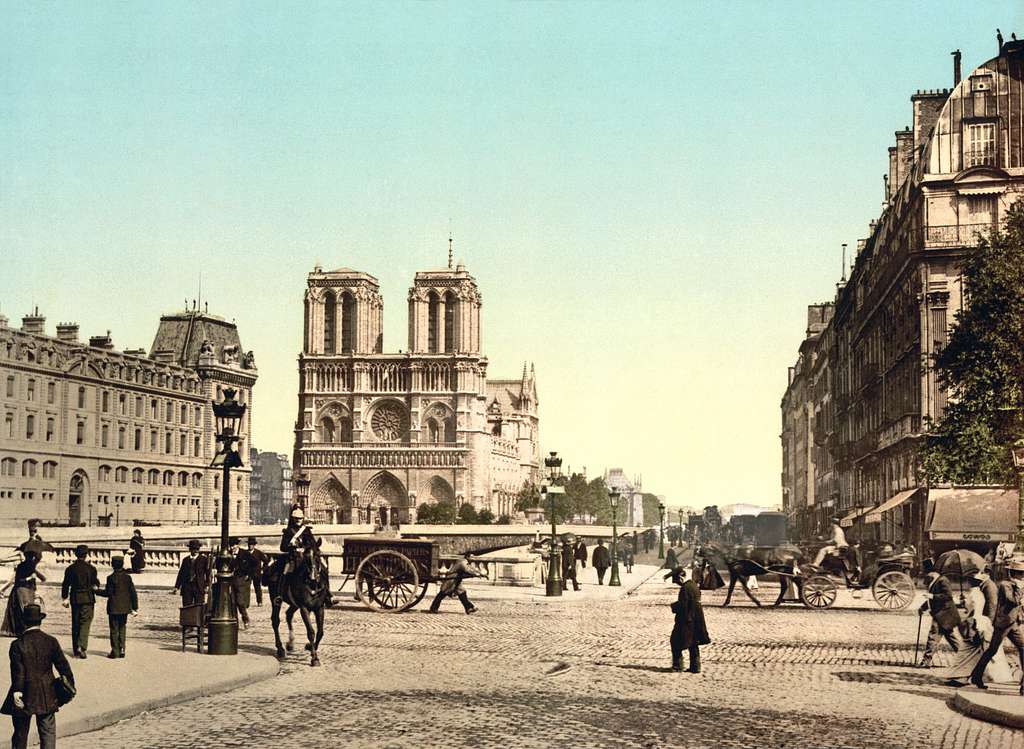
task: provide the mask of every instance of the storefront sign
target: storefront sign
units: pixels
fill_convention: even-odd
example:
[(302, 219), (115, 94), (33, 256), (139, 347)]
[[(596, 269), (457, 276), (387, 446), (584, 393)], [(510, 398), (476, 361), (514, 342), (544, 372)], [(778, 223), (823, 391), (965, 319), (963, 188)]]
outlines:
[(997, 541), (1015, 541), (1015, 534), (1011, 533), (983, 533), (975, 532), (971, 533), (957, 532), (937, 532), (933, 531), (929, 534), (932, 540), (949, 540), (972, 541), (990, 542)]

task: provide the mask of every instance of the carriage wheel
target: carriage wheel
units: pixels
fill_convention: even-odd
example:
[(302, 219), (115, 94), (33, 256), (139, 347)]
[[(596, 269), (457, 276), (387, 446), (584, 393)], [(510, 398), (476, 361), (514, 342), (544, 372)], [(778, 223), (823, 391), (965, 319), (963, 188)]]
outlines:
[(422, 598), (418, 573), (414, 564), (409, 558), (399, 552), (391, 550), (380, 550), (370, 554), (363, 559), (356, 570), (356, 590), (364, 605), (376, 611), (396, 613), (408, 609)]
[(805, 605), (812, 608), (827, 608), (834, 604), (837, 597), (837, 586), (831, 579), (823, 575), (814, 575), (804, 581), (801, 596)]
[(424, 597), (430, 584), (425, 582), (420, 584), (420, 588), (414, 600), (408, 607), (411, 608), (417, 605)]
[(872, 587), (873, 597), (880, 607), (891, 610), (899, 610), (908, 606), (913, 600), (915, 593), (914, 583), (910, 575), (905, 572), (897, 570), (891, 570), (878, 575)]

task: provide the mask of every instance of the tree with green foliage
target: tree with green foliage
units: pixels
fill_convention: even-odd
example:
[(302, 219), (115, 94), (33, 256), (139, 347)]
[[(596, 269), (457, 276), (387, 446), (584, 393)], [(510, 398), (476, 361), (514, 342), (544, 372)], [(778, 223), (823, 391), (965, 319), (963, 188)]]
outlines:
[(454, 502), (448, 501), (441, 501), (437, 503), (426, 503), (420, 504), (417, 508), (417, 523), (422, 524), (453, 524), (456, 520), (456, 508)]
[(961, 265), (964, 309), (956, 314), (946, 346), (934, 357), (941, 384), (952, 395), (939, 421), (927, 425), (930, 435), (922, 451), (924, 470), (930, 481), (963, 484), (1014, 484), (1014, 473), (1008, 445), (1021, 436), (1024, 380), (1024, 204), (1019, 201), (1009, 208), (1005, 229), (979, 241), (979, 246), (965, 255)]
[(494, 514), (491, 510), (484, 508), (477, 513), (477, 523), (485, 525), (493, 524), (495, 520)]
[(500, 525), (507, 525), (511, 524), (511, 520), (510, 516), (506, 514), (502, 514), (496, 519), (495, 524)]
[(648, 493), (642, 493), (643, 519), (644, 525), (651, 526), (658, 526), (660, 521), (660, 517), (658, 508), (660, 501), (656, 495)]
[(541, 502), (541, 498), (539, 488), (531, 482), (525, 481), (522, 487), (517, 494), (516, 499), (515, 507), (517, 511), (522, 512), (528, 509), (539, 507)]
[(458, 509), (456, 520), (455, 522), (462, 524), (474, 524), (478, 523), (478, 513), (471, 503), (463, 503)]

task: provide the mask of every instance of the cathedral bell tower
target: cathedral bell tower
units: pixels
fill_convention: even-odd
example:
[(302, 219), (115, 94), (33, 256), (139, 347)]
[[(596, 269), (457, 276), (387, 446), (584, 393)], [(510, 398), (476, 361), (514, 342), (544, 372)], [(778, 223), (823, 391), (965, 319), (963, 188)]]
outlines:
[(409, 351), (415, 354), (481, 354), (480, 312), (482, 299), (475, 280), (461, 263), (454, 270), (450, 267), (444, 270), (417, 272), (409, 292)]
[(325, 272), (318, 266), (308, 275), (304, 311), (304, 332), (303, 353), (309, 355), (365, 354), (382, 352), (382, 300), (377, 279), (371, 275), (346, 268)]

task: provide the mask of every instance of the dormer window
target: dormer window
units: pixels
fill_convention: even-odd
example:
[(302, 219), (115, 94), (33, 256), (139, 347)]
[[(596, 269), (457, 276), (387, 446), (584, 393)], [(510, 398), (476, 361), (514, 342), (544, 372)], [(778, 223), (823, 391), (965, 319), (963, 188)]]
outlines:
[(965, 123), (964, 128), (964, 164), (965, 168), (982, 165), (996, 165), (995, 122), (983, 122), (981, 123)]

